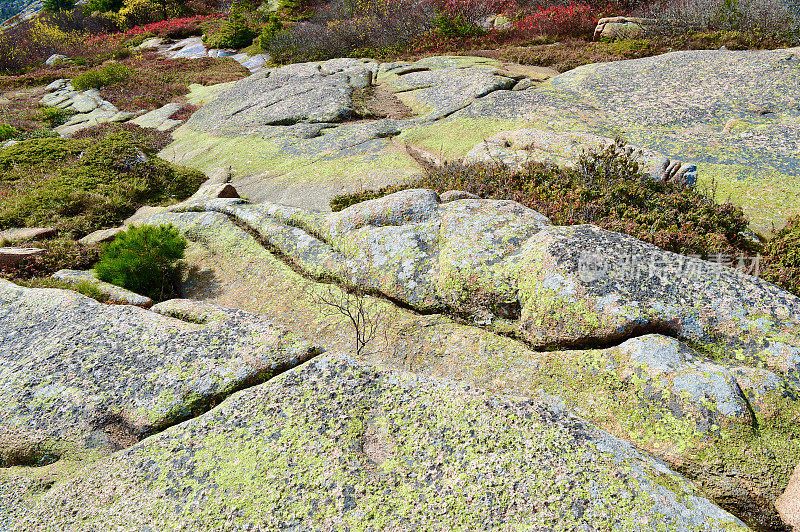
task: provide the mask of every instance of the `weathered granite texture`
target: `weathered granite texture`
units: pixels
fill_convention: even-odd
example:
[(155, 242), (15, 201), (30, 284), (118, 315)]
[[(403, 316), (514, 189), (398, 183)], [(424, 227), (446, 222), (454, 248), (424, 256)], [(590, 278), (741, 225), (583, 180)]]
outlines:
[(73, 285), (88, 284), (95, 288), (107, 298), (104, 302), (115, 304), (133, 305), (145, 308), (151, 307), (155, 302), (150, 298), (112, 284), (99, 280), (92, 271), (87, 271), (63, 269), (56, 272), (52, 275), (53, 278)]
[(107, 451), (123, 448), (151, 434), (199, 413), (236, 390), (263, 381), (314, 356), (319, 351), (310, 344), (276, 328), (262, 317), (194, 302), (176, 300), (158, 304), (150, 311), (130, 306), (108, 306), (67, 290), (21, 288), (7, 281), (0, 281), (0, 388), (4, 399), (0, 405), (0, 466), (44, 464), (65, 455), (76, 457), (94, 448)]
[[(465, 199), (441, 203), (432, 191), (413, 189), (326, 215), (274, 204), (251, 205), (241, 200), (213, 200), (183, 205), (149, 217), (148, 223), (173, 223), (205, 250), (186, 289), (195, 296), (284, 317), (291, 327), (317, 337), (326, 336), (335, 348), (343, 345), (297, 286), (307, 283), (280, 260), (308, 277), (359, 286), (417, 312), (404, 318), (386, 317), (387, 349), (369, 357), (404, 369), (465, 380), (509, 394), (532, 397), (560, 397), (571, 409), (616, 435), (654, 453), (694, 479), (716, 499), (762, 525), (774, 526), (777, 515), (771, 505), (783, 490), (800, 453), (796, 420), (798, 415), (797, 298), (755, 278), (705, 262), (668, 253), (634, 239), (590, 226), (553, 227), (544, 217), (513, 202)], [(483, 328), (477, 329), (418, 315), (441, 312), (458, 316)], [(515, 336), (522, 342), (503, 338), (496, 333)], [(553, 348), (551, 353), (530, 348)], [(347, 332), (346, 321), (337, 327)]]
[[(366, 59), (341, 59), (273, 68), (226, 86), (211, 97), (203, 96), (206, 105), (194, 114), (187, 124), (173, 134), (177, 141), (161, 153), (162, 157), (202, 168), (211, 175), (230, 166), (233, 174), (232, 183), (242, 195), (254, 201), (271, 200), (327, 211), (329, 199), (338, 194), (387, 184), (418, 171), (416, 164), (393, 139), (406, 129), (436, 122), (494, 91), (511, 89), (524, 80), (540, 81), (555, 73), (547, 69), (508, 64), (483, 58), (435, 57), (412, 63), (402, 62), (382, 64)], [(360, 105), (364, 100), (380, 102), (378, 113), (366, 114)], [(411, 117), (395, 118), (398, 108), (412, 111)]]
[[(235, 185), (246, 197), (323, 210), (333, 195), (397, 182), (420, 170), (405, 146), (434, 153), (441, 159), (463, 158), (475, 145), (502, 132), (523, 129), (584, 133), (610, 138), (622, 136), (625, 141), (677, 161), (696, 164), (700, 184), (717, 181), (719, 199), (741, 203), (757, 231), (770, 232), (773, 221), (778, 226), (800, 208), (796, 175), (800, 166), (800, 87), (800, 48), (768, 51), (687, 51), (634, 60), (584, 66), (559, 75), (482, 58), (434, 57), (411, 63), (378, 64), (367, 60), (347, 59), (270, 69), (209, 95), (208, 88), (202, 90), (207, 105), (175, 133), (176, 140), (161, 156), (213, 173), (231, 166)], [(390, 93), (415, 112), (410, 118), (353, 121), (353, 97), (365, 86)]]
[(20, 527), (30, 531), (72, 528), (135, 528), (356, 530), (428, 528), (471, 529), (537, 528), (654, 530), (746, 530), (740, 522), (705, 499), (691, 485), (658, 462), (645, 457), (625, 443), (546, 405), (494, 396), (478, 390), (397, 373), (376, 371), (344, 357), (323, 357), (292, 370), (263, 385), (240, 392), (210, 412), (138, 444), (82, 471), (80, 476), (50, 490)]

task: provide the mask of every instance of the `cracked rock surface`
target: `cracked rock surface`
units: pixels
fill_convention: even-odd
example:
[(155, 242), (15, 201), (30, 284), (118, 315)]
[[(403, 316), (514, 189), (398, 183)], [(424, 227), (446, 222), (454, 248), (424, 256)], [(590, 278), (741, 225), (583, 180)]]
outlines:
[(0, 407), (0, 466), (41, 465), (65, 455), (74, 456), (93, 450), (107, 452), (126, 447), (144, 437), (201, 412), (237, 389), (262, 381), (319, 353), (313, 345), (273, 326), (264, 318), (241, 311), (225, 309), (196, 302), (174, 300), (158, 304), (150, 311), (136, 307), (103, 305), (84, 296), (66, 290), (21, 288), (7, 281), (0, 281), (0, 389), (4, 398)]
[(425, 528), (433, 523), (446, 528), (564, 527), (569, 529), (619, 527), (629, 530), (744, 530), (743, 524), (702, 497), (687, 481), (622, 442), (566, 414), (540, 403), (510, 400), (473, 389), (393, 372), (378, 371), (342, 356), (325, 356), (290, 371), (260, 386), (242, 391), (206, 415), (161, 433), (83, 471), (79, 478), (55, 487), (42, 498), (35, 514), (20, 524), (27, 530), (53, 530), (77, 526), (99, 528), (154, 526), (212, 529), (298, 529)]
[[(257, 257), (260, 242), (305, 276), (363, 288), (422, 314), (443, 313), (462, 317), (487, 332), (481, 340), (456, 341), (443, 359), (435, 346), (453, 341), (452, 325), (442, 325), (438, 332), (410, 325), (395, 340), (395, 354), (378, 358), (400, 366), (475, 382), (513, 395), (559, 397), (581, 415), (665, 459), (702, 485), (708, 492), (762, 523), (774, 523), (777, 515), (770, 505), (783, 490), (800, 451), (793, 421), (799, 413), (798, 298), (756, 278), (714, 264), (669, 253), (636, 239), (590, 226), (556, 227), (540, 214), (513, 202), (465, 198), (444, 203), (430, 190), (407, 190), (327, 215), (270, 203), (254, 205), (239, 199), (190, 202), (149, 218), (150, 223), (171, 222), (218, 257), (217, 263), (246, 261), (251, 276), (266, 259)], [(497, 348), (500, 334), (516, 337), (515, 348)], [(235, 281), (257, 290), (254, 280)], [(292, 309), (308, 304), (293, 300)]]
[[(270, 69), (218, 91), (215, 98), (175, 132), (176, 141), (161, 153), (163, 157), (213, 173), (231, 168), (235, 186), (254, 201), (272, 201), (325, 211), (333, 195), (392, 184), (421, 171), (405, 147), (432, 153), (440, 160), (459, 159), (489, 138), (522, 130), (563, 133), (611, 138), (621, 135), (625, 141), (674, 162), (683, 162), (670, 171), (694, 178), (693, 164), (700, 184), (717, 182), (721, 200), (730, 197), (742, 205), (758, 231), (769, 232), (773, 221), (778, 228), (792, 213), (800, 213), (797, 174), (800, 164), (800, 48), (766, 51), (687, 51), (640, 59), (584, 66), (562, 74), (476, 57), (430, 57), (415, 62), (381, 63), (358, 59), (342, 59)], [(398, 120), (358, 115), (354, 102), (364, 86), (391, 95), (413, 111), (413, 116)]]

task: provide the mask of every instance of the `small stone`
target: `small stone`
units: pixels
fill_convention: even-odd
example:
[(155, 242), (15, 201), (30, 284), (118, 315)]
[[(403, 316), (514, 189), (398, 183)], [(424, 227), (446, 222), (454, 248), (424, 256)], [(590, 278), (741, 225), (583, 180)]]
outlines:
[(46, 250), (39, 248), (24, 248), (4, 247), (0, 249), (0, 267), (5, 266), (13, 266), (25, 259), (35, 257), (43, 254)]
[(31, 228), (12, 228), (0, 231), (0, 241), (14, 242), (52, 236), (58, 231), (51, 227), (33, 227)]
[(800, 531), (800, 463), (795, 468), (786, 488), (782, 495), (776, 500), (774, 505), (783, 521), (787, 526), (791, 527), (794, 532)]

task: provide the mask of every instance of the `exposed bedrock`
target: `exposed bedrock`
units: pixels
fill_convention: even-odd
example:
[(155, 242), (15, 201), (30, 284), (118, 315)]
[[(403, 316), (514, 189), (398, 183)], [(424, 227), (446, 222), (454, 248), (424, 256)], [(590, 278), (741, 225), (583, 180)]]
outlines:
[[(314, 307), (295, 287), (313, 278), (365, 289), (403, 311), (405, 318), (386, 318), (390, 350), (382, 347), (368, 356), (400, 368), (472, 382), (506, 394), (531, 397), (559, 397), (574, 412), (663, 459), (698, 482), (707, 493), (755, 524), (781, 526), (772, 503), (783, 491), (800, 454), (796, 421), (798, 414), (798, 299), (770, 284), (722, 266), (669, 253), (626, 236), (590, 226), (556, 227), (540, 214), (510, 201), (463, 199), (442, 203), (432, 190), (410, 190), (353, 206), (338, 213), (322, 214), (275, 204), (250, 204), (241, 199), (204, 201), (181, 205), (147, 219), (151, 223), (173, 222), (204, 250), (197, 278), (189, 276), (187, 288), (196, 296), (275, 315), (329, 345), (342, 346), (327, 330)], [(219, 276), (209, 291), (202, 275)], [(441, 312), (461, 319), (462, 325), (440, 317)]]

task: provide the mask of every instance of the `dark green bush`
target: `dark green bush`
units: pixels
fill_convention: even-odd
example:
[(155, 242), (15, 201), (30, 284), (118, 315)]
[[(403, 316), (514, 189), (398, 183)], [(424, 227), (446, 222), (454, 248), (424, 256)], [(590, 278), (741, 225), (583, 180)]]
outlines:
[(97, 69), (90, 70), (74, 78), (71, 83), (74, 88), (81, 91), (105, 86), (126, 80), (130, 77), (131, 73), (129, 68), (120, 64), (113, 63)]
[(0, 143), (8, 140), (21, 134), (17, 129), (12, 126), (8, 124), (0, 124)]
[(182, 258), (188, 241), (172, 225), (144, 226), (132, 227), (116, 236), (114, 240), (105, 247), (98, 262), (95, 267), (98, 277), (102, 280), (147, 296), (155, 300), (162, 300), (172, 294), (175, 277), (175, 263)]
[(204, 36), (204, 41), (207, 46), (211, 48), (224, 48), (240, 49), (250, 46), (258, 35), (260, 34), (252, 28), (248, 20), (243, 14), (233, 12), (221, 27), (218, 32), (213, 34)]
[(261, 29), (257, 42), (259, 50), (264, 51), (268, 50), (269, 48), (275, 40), (278, 34), (282, 31), (284, 27), (279, 17), (275, 13), (271, 13), (268, 18), (267, 22)]
[(43, 4), (44, 10), (51, 12), (68, 11), (73, 10), (76, 4), (75, 0), (44, 0)]
[(54, 128), (63, 124), (74, 114), (74, 111), (49, 106), (41, 109), (39, 116), (40, 120), (46, 123), (50, 128)]
[(465, 38), (477, 36), (485, 33), (484, 30), (475, 24), (464, 20), (462, 14), (454, 14), (438, 13), (436, 17), (433, 21), (437, 33), (445, 37), (454, 38)]

